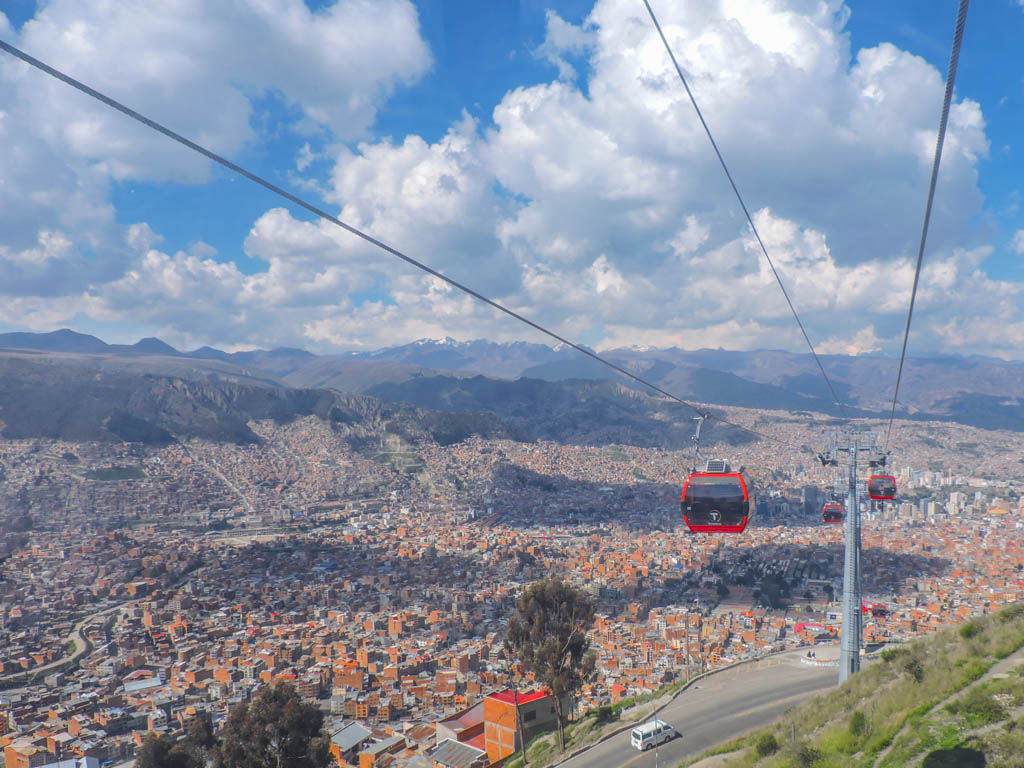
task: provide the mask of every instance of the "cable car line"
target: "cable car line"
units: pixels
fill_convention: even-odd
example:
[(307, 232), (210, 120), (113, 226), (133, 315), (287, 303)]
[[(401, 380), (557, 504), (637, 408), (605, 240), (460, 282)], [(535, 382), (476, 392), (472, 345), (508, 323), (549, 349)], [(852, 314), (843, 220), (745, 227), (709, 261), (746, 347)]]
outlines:
[(835, 402), (839, 406), (844, 418), (848, 418), (845, 407), (838, 396), (809, 337), (790, 297), (754, 223), (751, 215), (717, 145), (682, 71), (648, 0), (643, 0), (649, 14), (705, 132), (740, 205), (761, 250), (775, 277), (785, 299), (797, 323), (805, 341), (820, 371)]
[(681, 493), (681, 511), (685, 526), (693, 533), (743, 533), (754, 512), (754, 496), (741, 471), (733, 471), (726, 461), (710, 460), (704, 471), (693, 471), (688, 476)]
[(822, 515), (822, 519), (824, 523), (842, 523), (844, 519), (844, 512), (841, 504), (833, 502), (834, 503), (827, 503), (823, 506)]
[(506, 314), (664, 396), (687, 407), (703, 418), (712, 418), (725, 425), (736, 428), (761, 438), (794, 448), (793, 444), (714, 415), (593, 352), (455, 280), (317, 207), (312, 204), (218, 154), (194, 142), (70, 76), (48, 65), (0, 39), (0, 48), (15, 57), (177, 142), (228, 169), (262, 186), (273, 193), (333, 224), (488, 305)]
[(970, 0), (959, 0), (958, 10), (948, 68), (943, 102), (922, 229), (911, 295), (891, 411), (883, 449), (883, 454), (887, 448), (893, 424), (909, 335), (930, 218), (945, 135), (965, 23)]

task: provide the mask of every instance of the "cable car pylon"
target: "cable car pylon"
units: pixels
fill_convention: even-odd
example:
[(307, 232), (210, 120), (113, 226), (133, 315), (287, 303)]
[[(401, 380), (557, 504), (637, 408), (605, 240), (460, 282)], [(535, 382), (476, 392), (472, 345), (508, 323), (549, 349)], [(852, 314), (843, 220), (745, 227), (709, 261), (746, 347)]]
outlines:
[(845, 511), (845, 546), (839, 676), (838, 681), (841, 685), (860, 669), (860, 656), (863, 633), (861, 585), (861, 521), (858, 493), (858, 460), (862, 452), (869, 453), (869, 467), (884, 466), (886, 459), (878, 452), (876, 435), (852, 430), (845, 433), (842, 442), (838, 434), (833, 440), (832, 448), (818, 457), (824, 466), (838, 466), (840, 453), (847, 453), (847, 490)]

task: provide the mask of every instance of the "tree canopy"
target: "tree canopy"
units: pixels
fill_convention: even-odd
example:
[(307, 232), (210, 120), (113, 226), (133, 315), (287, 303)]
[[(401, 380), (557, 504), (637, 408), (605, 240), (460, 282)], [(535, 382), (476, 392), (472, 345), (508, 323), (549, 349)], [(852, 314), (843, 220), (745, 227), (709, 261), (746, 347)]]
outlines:
[(564, 716), (562, 709), (564, 698), (578, 689), (593, 671), (595, 663), (594, 655), (588, 653), (590, 644), (587, 633), (594, 621), (594, 603), (583, 592), (555, 577), (550, 577), (528, 587), (517, 602), (516, 611), (509, 622), (505, 642), (506, 648), (517, 657), (526, 672), (532, 672), (538, 681), (552, 692), (558, 721), (560, 746), (564, 750)]
[(221, 733), (221, 743), (215, 752), (215, 765), (219, 768), (323, 768), (330, 762), (329, 741), (322, 731), (323, 713), (313, 704), (302, 701), (292, 685), (284, 681), (261, 689), (251, 702), (241, 704), (232, 709)]
[(200, 752), (187, 743), (183, 742), (176, 743), (161, 734), (150, 732), (145, 737), (136, 758), (136, 768), (202, 768), (205, 764)]

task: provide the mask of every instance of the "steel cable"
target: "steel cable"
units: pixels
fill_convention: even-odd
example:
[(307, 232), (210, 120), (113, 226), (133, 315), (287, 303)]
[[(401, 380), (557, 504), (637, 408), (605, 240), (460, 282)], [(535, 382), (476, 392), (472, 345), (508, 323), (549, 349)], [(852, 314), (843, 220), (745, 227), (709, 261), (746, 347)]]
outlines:
[(579, 344), (573, 342), (417, 260), (345, 222), (252, 172), (209, 150), (68, 75), (50, 66), (0, 39), (0, 48), (15, 57), (97, 100), (234, 172), (239, 174), (298, 206), (333, 224), (488, 305), (508, 315), (652, 390), (692, 410), (700, 416), (712, 419), (761, 438), (794, 448), (793, 444), (716, 416), (593, 352)]
[(914, 307), (917, 292), (936, 185), (957, 69), (964, 28), (970, 0), (960, 0), (958, 10), (948, 68), (943, 102), (925, 212), (917, 258), (914, 277), (891, 411), (882, 453), (887, 451), (890, 436), (892, 429), (902, 375)]
[(716, 142), (704, 117), (648, 0), (643, 0), (648, 12), (706, 134), (747, 220), (749, 225), (795, 319), (814, 360), (818, 367), (834, 400), (844, 417), (848, 416), (845, 408), (837, 394), (810, 339), (790, 297), (753, 221), (752, 217), (727, 166)]

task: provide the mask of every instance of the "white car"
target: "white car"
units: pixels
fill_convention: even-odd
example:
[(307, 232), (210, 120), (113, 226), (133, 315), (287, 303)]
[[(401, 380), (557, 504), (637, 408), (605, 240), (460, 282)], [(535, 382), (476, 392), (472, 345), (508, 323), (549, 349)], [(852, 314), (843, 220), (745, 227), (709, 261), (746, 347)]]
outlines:
[(639, 750), (644, 751), (675, 737), (677, 733), (672, 726), (656, 718), (633, 729), (631, 735), (631, 745)]

